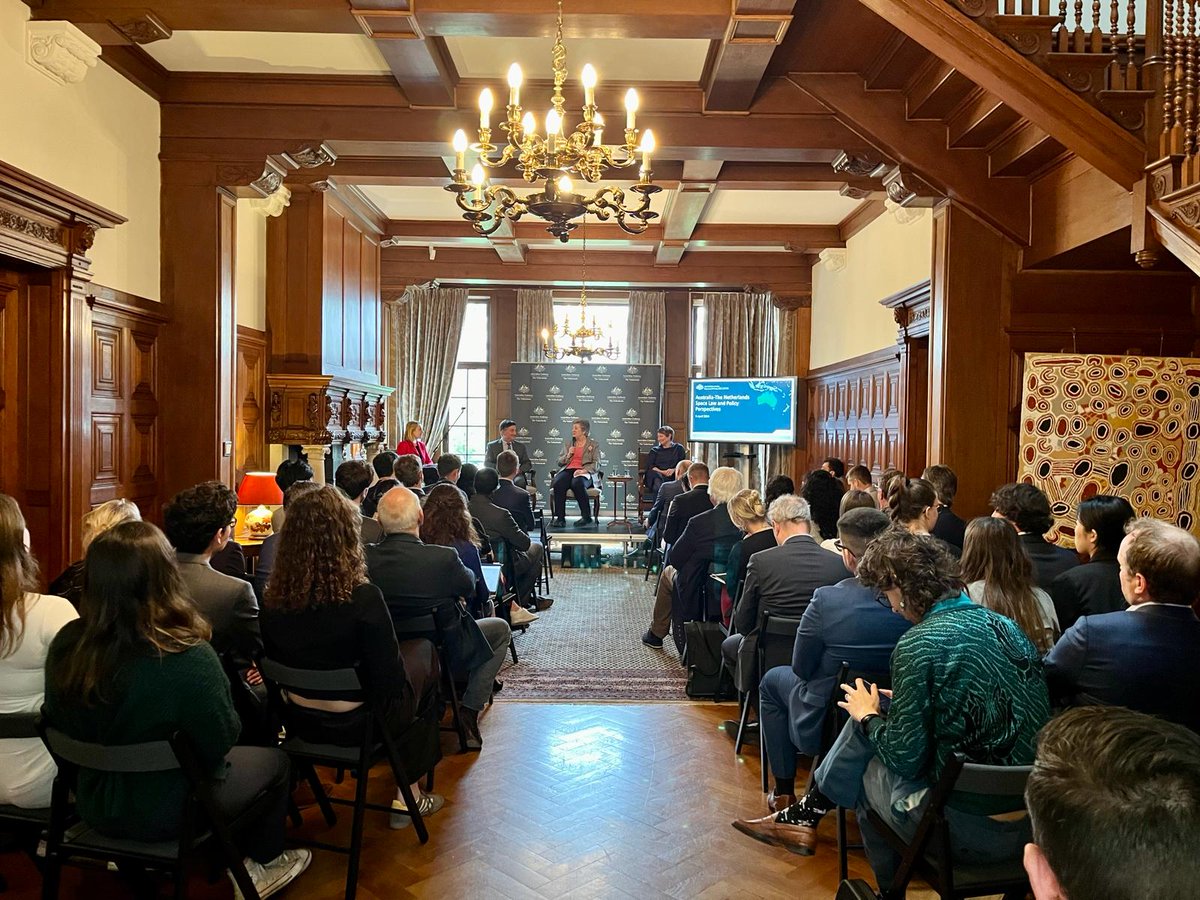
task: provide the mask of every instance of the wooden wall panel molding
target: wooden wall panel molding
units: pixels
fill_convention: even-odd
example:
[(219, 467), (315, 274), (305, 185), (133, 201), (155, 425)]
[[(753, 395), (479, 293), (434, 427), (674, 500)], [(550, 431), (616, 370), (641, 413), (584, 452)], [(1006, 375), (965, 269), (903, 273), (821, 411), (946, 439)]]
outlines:
[(266, 437), (269, 397), (267, 386), (267, 335), (265, 331), (239, 325), (237, 329), (237, 348), (235, 410), (237, 418), (234, 452), (235, 480), (239, 480), (248, 471), (262, 471), (268, 469), (269, 461)]
[(825, 457), (835, 456), (844, 460), (847, 466), (863, 464), (879, 475), (887, 467), (899, 464), (901, 450), (900, 441), (901, 405), (899, 356), (896, 348), (890, 347), (841, 362), (811, 370), (806, 380), (808, 415), (808, 469), (816, 468)]

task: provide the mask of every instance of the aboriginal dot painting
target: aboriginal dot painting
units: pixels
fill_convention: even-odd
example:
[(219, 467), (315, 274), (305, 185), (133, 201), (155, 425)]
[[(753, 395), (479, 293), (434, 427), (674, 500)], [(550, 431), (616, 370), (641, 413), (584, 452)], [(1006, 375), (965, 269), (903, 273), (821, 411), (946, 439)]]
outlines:
[(1049, 496), (1055, 518), (1055, 538), (1060, 545), (1071, 546), (1076, 505), (1082, 500), (1099, 493), (1124, 495), (1140, 514), (1173, 522), (1200, 536), (1200, 359), (1048, 354), (1028, 354), (1025, 359), (1018, 479), (1039, 485)]

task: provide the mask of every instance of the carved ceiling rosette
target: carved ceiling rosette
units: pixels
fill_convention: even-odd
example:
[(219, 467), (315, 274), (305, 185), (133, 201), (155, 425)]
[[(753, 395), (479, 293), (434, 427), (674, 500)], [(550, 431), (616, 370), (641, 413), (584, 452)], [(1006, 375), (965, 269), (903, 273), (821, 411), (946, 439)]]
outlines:
[(286, 159), (298, 167), (311, 169), (334, 164), (338, 158), (336, 152), (324, 142), (320, 142), (314, 145), (307, 145), (283, 155)]

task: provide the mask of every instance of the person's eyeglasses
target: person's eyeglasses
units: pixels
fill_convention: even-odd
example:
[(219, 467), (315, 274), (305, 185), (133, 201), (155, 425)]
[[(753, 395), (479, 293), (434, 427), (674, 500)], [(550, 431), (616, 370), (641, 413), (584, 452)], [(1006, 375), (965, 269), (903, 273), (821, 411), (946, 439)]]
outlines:
[(235, 530), (238, 524), (236, 518), (229, 522), (227, 527), (231, 529), (231, 530)]
[(880, 592), (876, 592), (872, 595), (877, 603), (889, 611), (894, 611), (890, 601), (884, 593)]
[(853, 557), (855, 557), (854, 551), (838, 539), (834, 539), (834, 546), (838, 552), (847, 552)]

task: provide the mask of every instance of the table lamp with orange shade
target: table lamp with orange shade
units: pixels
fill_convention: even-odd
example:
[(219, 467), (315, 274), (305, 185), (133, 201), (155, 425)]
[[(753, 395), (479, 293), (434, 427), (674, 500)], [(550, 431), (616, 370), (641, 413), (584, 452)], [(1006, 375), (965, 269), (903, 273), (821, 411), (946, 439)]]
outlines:
[(267, 507), (277, 507), (283, 504), (283, 495), (275, 480), (274, 472), (247, 472), (243, 477), (238, 489), (238, 497), (239, 505), (254, 508), (246, 512), (244, 520), (246, 528), (251, 538), (260, 540), (270, 535), (272, 529), (271, 522), (273, 510)]

